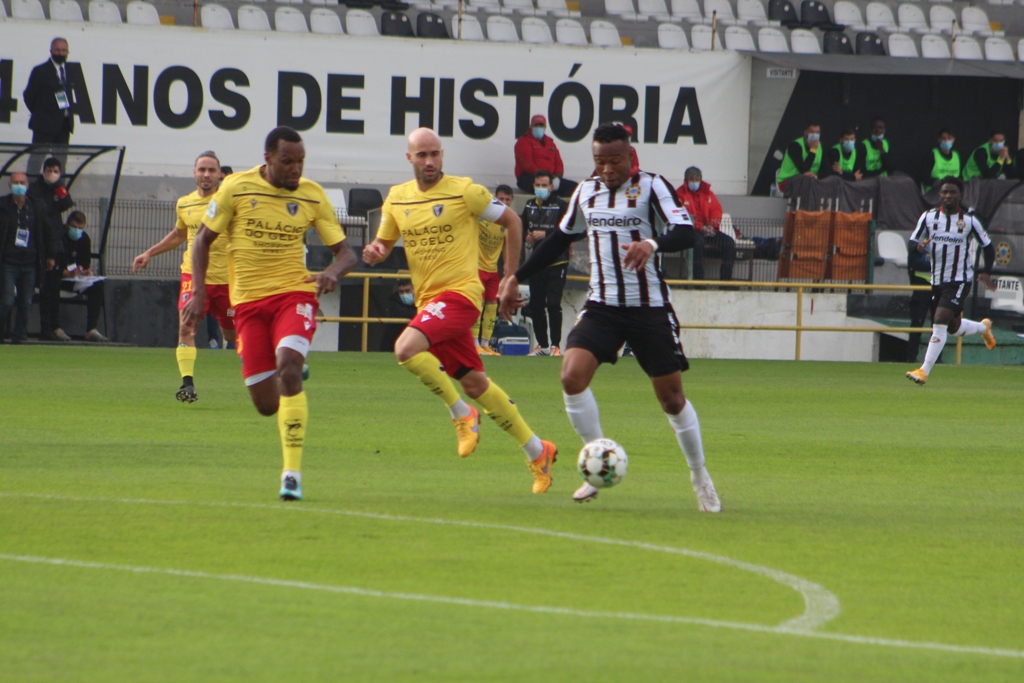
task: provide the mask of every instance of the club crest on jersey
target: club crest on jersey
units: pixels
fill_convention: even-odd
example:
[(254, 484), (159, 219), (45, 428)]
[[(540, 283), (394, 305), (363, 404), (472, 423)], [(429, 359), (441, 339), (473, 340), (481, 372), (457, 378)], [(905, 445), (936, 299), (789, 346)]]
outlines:
[(405, 215), (407, 218), (410, 214), (411, 212), (411, 209), (406, 209), (405, 211)]
[(626, 198), (630, 200), (635, 200), (639, 197), (641, 193), (641, 189), (639, 184), (631, 184), (625, 191)]
[(957, 228), (961, 230), (962, 230), (966, 227), (966, 223), (962, 220), (958, 220), (957, 224)]
[(181, 294), (181, 302), (186, 304), (190, 296), (190, 292), (185, 292)]
[(433, 212), (436, 217), (440, 217), (444, 209), (444, 205), (438, 204), (432, 207)]
[(295, 216), (297, 213), (299, 207), (298, 203), (294, 202), (290, 202), (286, 204), (286, 208), (288, 212), (291, 216)]
[(257, 205), (257, 201), (256, 199), (252, 199), (251, 198), (250, 203), (251, 208), (255, 208)]

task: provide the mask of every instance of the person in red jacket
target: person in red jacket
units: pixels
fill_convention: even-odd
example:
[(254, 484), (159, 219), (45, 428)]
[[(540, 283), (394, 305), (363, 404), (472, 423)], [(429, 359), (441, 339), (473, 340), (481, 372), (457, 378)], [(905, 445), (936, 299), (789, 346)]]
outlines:
[(729, 235), (721, 232), (720, 227), (723, 212), (720, 202), (711, 190), (710, 185), (702, 180), (702, 172), (697, 167), (691, 167), (685, 170), (684, 183), (677, 190), (677, 194), (692, 218), (697, 237), (693, 250), (694, 261), (693, 268), (693, 279), (698, 280), (705, 280), (704, 263), (704, 255), (705, 245), (721, 251), (720, 280), (731, 280), (736, 250), (735, 240)]
[(550, 171), (553, 177), (553, 186), (558, 196), (569, 197), (575, 189), (577, 183), (563, 179), (564, 167), (560, 154), (553, 139), (546, 135), (546, 118), (538, 113), (531, 118), (529, 131), (517, 139), (514, 149), (515, 159), (514, 172), (519, 189), (532, 196), (534, 192), (534, 174), (540, 170)]

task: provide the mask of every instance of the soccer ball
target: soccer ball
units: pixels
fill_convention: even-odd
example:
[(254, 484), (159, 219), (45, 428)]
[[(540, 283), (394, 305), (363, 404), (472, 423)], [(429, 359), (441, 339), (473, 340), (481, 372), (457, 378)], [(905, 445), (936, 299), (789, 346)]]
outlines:
[(599, 438), (584, 445), (578, 456), (578, 469), (583, 479), (593, 486), (599, 488), (609, 488), (621, 482), (626, 474), (628, 466), (628, 457), (621, 445), (611, 439)]

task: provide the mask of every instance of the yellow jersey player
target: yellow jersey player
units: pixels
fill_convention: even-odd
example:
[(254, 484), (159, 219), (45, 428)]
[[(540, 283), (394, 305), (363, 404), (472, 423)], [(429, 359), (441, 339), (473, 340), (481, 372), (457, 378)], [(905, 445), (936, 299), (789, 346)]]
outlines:
[[(497, 296), (501, 278), (498, 272), (498, 263), (505, 241), (505, 231), (502, 225), (484, 220), (480, 220), (480, 250), (478, 266), (479, 276), (484, 289), (483, 300), (483, 311), (474, 329), (474, 337), (477, 341), (477, 352), (482, 355), (500, 355), (490, 348), (490, 343), (497, 316)], [(495, 191), (495, 198), (503, 204), (510, 207), (514, 198), (513, 190), (507, 185), (499, 185)]]
[[(144, 270), (154, 256), (176, 249), (183, 243), (187, 243), (181, 266), (181, 282), (178, 303), (179, 314), (192, 296), (193, 290), (191, 263), (192, 245), (210, 201), (220, 186), (220, 163), (214, 151), (205, 151), (196, 159), (193, 171), (197, 190), (177, 200), (175, 226), (163, 239), (135, 258), (133, 262), (133, 272)], [(209, 310), (220, 324), (226, 344), (235, 342), (235, 328), (229, 292), (227, 245), (223, 242), (211, 250), (209, 271), (207, 275), (204, 317)], [(194, 366), (197, 356), (195, 340), (196, 326), (187, 326), (180, 322), (176, 358), (183, 384), (175, 395), (180, 402), (192, 403), (199, 399), (194, 384)]]
[(419, 128), (409, 135), (407, 158), (413, 166), (415, 180), (393, 187), (382, 207), (382, 218), (377, 237), (363, 249), (363, 261), (372, 265), (385, 259), (402, 236), (412, 276), (418, 312), (396, 341), (395, 352), (400, 365), (411, 372), (449, 407), (455, 426), (460, 457), (470, 456), (479, 441), (479, 412), (462, 399), (449, 377), (457, 379), (468, 396), (476, 401), (501, 429), (509, 433), (524, 450), (534, 479), (533, 493), (545, 493), (551, 486), (550, 470), (558, 451), (553, 443), (539, 439), (520, 416), (517, 407), (497, 384), (489, 380), (475, 346), (472, 329), (479, 317), (483, 289), (478, 270), (480, 218), (506, 228), (505, 270), (511, 274), (518, 266), (521, 237), (521, 221), (507, 206), (493, 199), (487, 189), (467, 179), (442, 174), (443, 152), (440, 139), (431, 129)]
[[(282, 126), (271, 131), (265, 141), (265, 165), (227, 177), (217, 195), (211, 201), (193, 247), (192, 271), (195, 291), (183, 310), (183, 322), (192, 325), (202, 319), (210, 252), (217, 241), (228, 245), (232, 297), (244, 380), (257, 411), (263, 416), (277, 415), (283, 458), (280, 497), (286, 501), (301, 500), (301, 457), (308, 416), (307, 400), (302, 386), (302, 367), (316, 328), (315, 315), (321, 294), (335, 290), (338, 279), (354, 267), (356, 260), (321, 185), (302, 177), (305, 152), (301, 136), (293, 129)], [(304, 236), (312, 225), (335, 256), (333, 264), (315, 276), (306, 269)]]

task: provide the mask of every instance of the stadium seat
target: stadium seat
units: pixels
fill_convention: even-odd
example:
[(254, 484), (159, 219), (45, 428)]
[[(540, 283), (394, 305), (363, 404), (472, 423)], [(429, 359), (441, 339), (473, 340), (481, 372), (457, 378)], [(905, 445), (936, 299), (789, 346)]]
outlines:
[(580, 22), (574, 19), (567, 19), (563, 18), (556, 21), (555, 32), (556, 42), (561, 45), (582, 46), (586, 47), (589, 43), (584, 29)]
[(231, 30), (235, 28), (234, 22), (228, 9), (222, 6), (215, 4), (202, 5), (200, 12), (201, 24), (203, 28), (216, 29)]
[(823, 30), (836, 30), (840, 28), (832, 20), (827, 7), (823, 3), (818, 0), (803, 0), (801, 7), (801, 22), (802, 26), (816, 28)]
[[(461, 27), (461, 40), (470, 41), (482, 41), (486, 40), (482, 27), (477, 18), (471, 15), (463, 15)], [(453, 15), (451, 19), (451, 32), (452, 38), (460, 39), (459, 19), (457, 15)]]
[(729, 0), (704, 0), (704, 15), (709, 23), (717, 20), (717, 24), (723, 26), (732, 26), (738, 23)]
[(315, 8), (310, 12), (309, 19), (311, 32), (315, 34), (328, 35), (344, 35), (344, 32), (340, 17), (332, 10), (324, 8)]
[(781, 29), (773, 27), (765, 27), (758, 30), (758, 48), (760, 52), (775, 53), (786, 53), (790, 52), (784, 33)]
[[(329, 6), (339, 6), (339, 0), (309, 0), (310, 4), (316, 6), (320, 7)], [(310, 20), (311, 28), (312, 26), (312, 17), (311, 15)]]
[(376, 22), (372, 14), (366, 10), (356, 9), (350, 9), (346, 14), (346, 31), (349, 35), (360, 36), (369, 36), (371, 37), (380, 35)]
[(41, 3), (37, 0), (11, 0), (11, 15), (13, 19), (32, 20), (37, 20), (42, 21), (46, 19)]
[(871, 55), (886, 56), (886, 52), (885, 47), (880, 37), (876, 34), (872, 32), (859, 32), (856, 37), (856, 54), (861, 55)]
[(823, 43), (823, 52), (826, 54), (843, 54), (850, 55), (854, 54), (853, 46), (847, 35), (841, 31), (828, 31), (824, 34)]
[(3, 20), (7, 18), (7, 14), (5, 5), (1, 1), (0, 4), (0, 20)]
[[(511, 12), (515, 12), (523, 16), (535, 16), (537, 13), (532, 0), (502, 0), (502, 6)], [(541, 12), (541, 14), (546, 14), (546, 12)]]
[(503, 14), (511, 15), (513, 10), (503, 10), (499, 0), (468, 0), (466, 7), (467, 11), (476, 12), (482, 11), (488, 14), (492, 14), (496, 15)]
[[(536, 5), (538, 14), (543, 13), (551, 14), (557, 18), (577, 18), (581, 16), (581, 12), (577, 10), (569, 10), (565, 0), (537, 0)], [(556, 34), (557, 32), (557, 24), (556, 26)]]
[(944, 37), (936, 35), (926, 35), (921, 38), (921, 57), (931, 59), (951, 59), (951, 53), (949, 44)]
[(617, 29), (613, 23), (602, 20), (593, 20), (590, 25), (590, 34), (591, 44), (595, 46), (606, 47), (622, 47), (621, 38)]
[(274, 22), (275, 30), (281, 32), (305, 33), (309, 32), (305, 17), (300, 10), (293, 7), (280, 7), (275, 10), (275, 18)]
[(865, 22), (870, 29), (875, 30), (879, 30), (889, 33), (894, 33), (901, 32), (898, 25), (889, 6), (880, 2), (869, 2), (865, 9)]
[(990, 61), (1014, 62), (1015, 60), (1013, 49), (1009, 42), (1003, 38), (997, 37), (990, 37), (985, 40), (984, 48), (985, 54), (985, 58)]
[(792, 3), (787, 0), (769, 0), (768, 9), (768, 16), (769, 20), (779, 22), (783, 27), (791, 28), (800, 26), (800, 20)]
[(897, 9), (897, 16), (899, 28), (903, 32), (911, 32), (919, 34), (940, 33), (939, 29), (934, 30), (930, 27), (922, 9), (918, 4), (910, 3), (901, 3)]
[(81, 8), (76, 0), (50, 0), (49, 7), (51, 21), (80, 22), (84, 21)]
[(366, 217), (369, 210), (380, 208), (383, 204), (383, 198), (379, 190), (368, 188), (353, 188), (349, 190), (348, 201), (348, 215), (358, 217)]
[[(624, 20), (635, 22), (641, 20), (637, 13), (632, 0), (604, 0), (605, 14), (610, 17), (617, 17)], [(646, 20), (645, 16), (642, 20)]]
[(415, 37), (411, 21), (404, 13), (389, 11), (382, 13), (380, 20), (380, 33), (384, 36), (409, 37)]
[(670, 15), (673, 21), (686, 21), (691, 24), (701, 24), (708, 23), (704, 18), (699, 6), (696, 0), (670, 0)]
[(715, 33), (710, 25), (695, 25), (691, 27), (690, 43), (693, 48), (701, 51), (721, 50), (724, 48), (721, 36)]
[[(930, 8), (929, 12), (930, 26), (938, 31), (938, 32), (948, 34), (952, 33), (954, 26), (960, 25), (952, 8), (946, 6), (933, 4)], [(964, 33), (969, 33), (969, 31), (964, 31)]]
[(522, 39), (524, 43), (539, 44), (553, 44), (554, 40), (549, 25), (545, 20), (535, 17), (524, 17), (521, 24)]
[(488, 17), (486, 24), (487, 28), (487, 39), (492, 42), (515, 43), (519, 43), (519, 37), (514, 23), (508, 17), (493, 15)]
[(689, 49), (689, 44), (685, 32), (682, 27), (676, 24), (668, 23), (663, 23), (658, 25), (658, 39), (659, 47), (666, 49)]
[(443, 19), (440, 15), (428, 12), (421, 12), (417, 17), (417, 21), (416, 32), (418, 37), (425, 38), (435, 38), (448, 39), (449, 35)]
[(90, 0), (88, 7), (89, 23), (110, 24), (119, 24), (123, 23), (119, 7), (114, 3), (107, 0)]
[(864, 22), (860, 7), (855, 3), (848, 0), (836, 0), (833, 9), (834, 18), (836, 23), (849, 28), (855, 31), (865, 31), (867, 27)]
[(961, 24), (965, 33), (970, 32), (984, 37), (999, 36), (1005, 35), (1004, 31), (993, 31), (991, 27), (987, 13), (983, 8), (970, 6), (964, 7), (961, 13)]
[(975, 38), (968, 36), (956, 36), (952, 42), (952, 53), (954, 58), (960, 60), (980, 60), (984, 59), (981, 46)]
[(738, 22), (742, 23), (751, 24), (757, 27), (762, 27), (772, 25), (768, 18), (764, 4), (759, 0), (737, 0), (737, 16)]
[(816, 36), (811, 30), (805, 29), (794, 29), (790, 35), (790, 40), (792, 52), (796, 54), (822, 54), (822, 48)]
[(736, 51), (756, 52), (757, 50), (753, 37), (748, 29), (742, 26), (729, 26), (725, 28), (724, 36), (726, 49)]
[(908, 264), (908, 247), (906, 239), (897, 231), (883, 230), (877, 233), (877, 252), (879, 257), (885, 261), (893, 264), (900, 268), (906, 268)]
[(140, 25), (157, 26), (161, 25), (160, 17), (155, 6), (145, 0), (134, 0), (126, 5), (125, 14), (126, 23), (133, 25)]
[(642, 16), (657, 22), (670, 22), (672, 18), (667, 8), (665, 0), (638, 0), (638, 15)]
[(918, 58), (919, 56), (916, 44), (913, 39), (908, 34), (894, 33), (888, 36), (888, 53), (890, 57), (905, 58)]
[(271, 29), (268, 16), (263, 9), (250, 5), (240, 5), (236, 11), (239, 30), (250, 31), (270, 31)]

